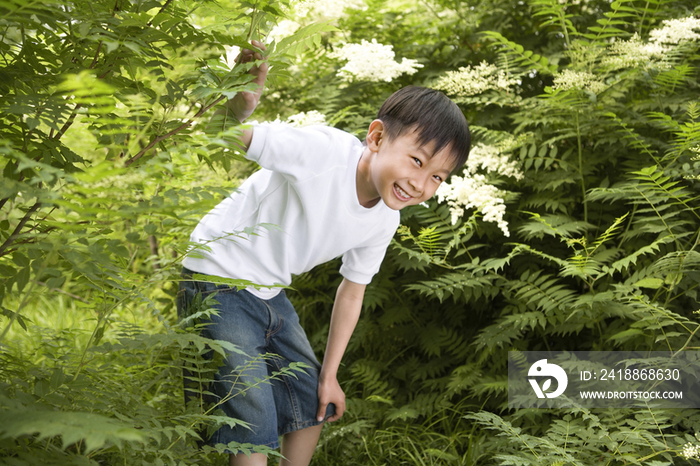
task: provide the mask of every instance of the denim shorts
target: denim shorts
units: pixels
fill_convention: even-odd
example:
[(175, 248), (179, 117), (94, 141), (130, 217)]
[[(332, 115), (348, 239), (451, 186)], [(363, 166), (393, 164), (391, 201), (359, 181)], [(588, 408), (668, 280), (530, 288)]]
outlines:
[[(220, 427), (209, 440), (209, 444), (236, 442), (267, 446), (274, 449), (279, 447), (278, 437), (287, 433), (320, 424), (316, 417), (318, 406), (318, 380), (321, 367), (299, 322), (298, 315), (283, 291), (270, 300), (261, 299), (244, 290), (208, 282), (186, 280), (195, 272), (183, 269), (177, 300), (178, 314), (189, 315), (188, 308), (197, 292), (204, 298), (214, 292), (218, 316), (213, 315), (201, 334), (207, 338), (226, 341), (234, 344), (248, 356), (229, 351), (209, 390), (214, 394), (214, 400), (228, 417), (247, 422), (248, 428), (241, 425)], [(298, 371), (263, 382), (275, 372), (288, 366), (290, 362), (302, 362), (309, 366), (302, 372)], [(335, 414), (334, 404), (328, 404), (325, 419)], [(270, 353), (275, 355), (264, 359), (259, 356)]]

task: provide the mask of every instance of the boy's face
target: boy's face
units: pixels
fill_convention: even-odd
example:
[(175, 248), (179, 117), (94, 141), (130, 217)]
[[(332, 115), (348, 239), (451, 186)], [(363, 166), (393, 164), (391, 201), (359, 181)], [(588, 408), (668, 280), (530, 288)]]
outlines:
[(373, 153), (369, 173), (370, 187), (384, 202), (387, 206), (395, 210), (424, 202), (433, 196), (440, 185), (449, 175), (454, 166), (454, 161), (450, 153), (450, 145), (434, 154), (434, 141), (422, 146), (418, 141), (418, 134), (410, 129), (392, 140), (384, 135), (382, 122), (376, 119), (370, 127), (368, 135), (368, 149)]

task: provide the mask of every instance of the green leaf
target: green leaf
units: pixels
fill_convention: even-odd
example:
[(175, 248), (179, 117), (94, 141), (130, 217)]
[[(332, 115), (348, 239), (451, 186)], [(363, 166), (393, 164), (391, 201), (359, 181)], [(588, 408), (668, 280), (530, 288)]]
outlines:
[(0, 438), (17, 438), (23, 435), (36, 435), (39, 440), (49, 437), (61, 436), (64, 449), (77, 442), (85, 441), (86, 453), (103, 447), (109, 444), (120, 445), (125, 441), (132, 441), (143, 443), (146, 439), (143, 433), (126, 424), (104, 416), (91, 413), (46, 411), (8, 410), (3, 412), (3, 422), (0, 426)]
[(664, 285), (664, 280), (659, 278), (645, 278), (638, 281), (633, 286), (653, 289), (658, 289)]

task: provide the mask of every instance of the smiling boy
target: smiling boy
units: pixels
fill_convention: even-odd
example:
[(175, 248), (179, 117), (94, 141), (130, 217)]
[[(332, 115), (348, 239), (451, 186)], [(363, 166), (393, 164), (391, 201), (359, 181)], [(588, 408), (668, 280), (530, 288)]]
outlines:
[[(218, 314), (203, 333), (210, 338), (232, 342), (251, 357), (271, 353), (277, 354), (265, 364), (252, 365), (241, 377), (251, 380), (260, 379), (292, 362), (305, 362), (310, 368), (294, 377), (282, 377), (222, 403), (226, 415), (245, 421), (250, 428), (224, 426), (214, 434), (211, 443), (241, 442), (278, 448), (278, 435), (283, 435), (281, 464), (308, 465), (325, 421), (337, 421), (345, 410), (345, 396), (337, 380), (337, 370), (360, 314), (365, 288), (377, 271), (399, 223), (399, 210), (428, 200), (451, 172), (465, 163), (470, 147), (469, 127), (460, 109), (440, 92), (420, 87), (407, 87), (389, 96), (370, 125), (364, 144), (347, 132), (324, 126), (297, 128), (281, 125), (261, 125), (245, 130), (241, 139), (249, 157), (263, 168), (203, 218), (191, 236), (192, 241), (206, 243), (209, 249), (185, 258), (183, 276), (190, 277), (194, 272), (236, 279), (244, 279), (264, 285), (291, 283), (291, 277), (342, 255), (341, 282), (335, 298), (323, 365), (318, 363), (291, 304), (280, 287), (244, 290), (186, 279), (182, 282), (178, 302), (180, 312), (199, 293), (216, 293)], [(257, 106), (268, 70), (264, 60), (250, 70), (259, 91), (238, 94), (226, 104), (228, 113), (243, 122)], [(212, 388), (225, 401), (238, 375), (235, 369), (251, 358), (231, 353)], [(264, 454), (230, 454), (230, 464), (267, 465)], [(242, 240), (225, 239), (228, 234), (264, 223), (276, 225)], [(263, 60), (259, 52), (243, 50), (240, 61)], [(253, 42), (262, 51), (262, 44)]]

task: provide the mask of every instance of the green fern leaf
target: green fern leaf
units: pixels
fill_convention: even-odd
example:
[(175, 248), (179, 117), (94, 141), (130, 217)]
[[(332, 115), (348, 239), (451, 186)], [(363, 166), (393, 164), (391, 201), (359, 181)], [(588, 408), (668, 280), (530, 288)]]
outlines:
[(64, 449), (71, 445), (81, 441), (85, 442), (86, 452), (90, 452), (110, 444), (120, 446), (125, 441), (142, 443), (146, 441), (144, 434), (125, 423), (98, 414), (79, 412), (66, 412), (48, 411), (8, 410), (3, 412), (4, 419), (0, 428), (0, 438), (15, 438), (25, 435), (36, 435), (39, 440), (50, 437), (61, 436)]

